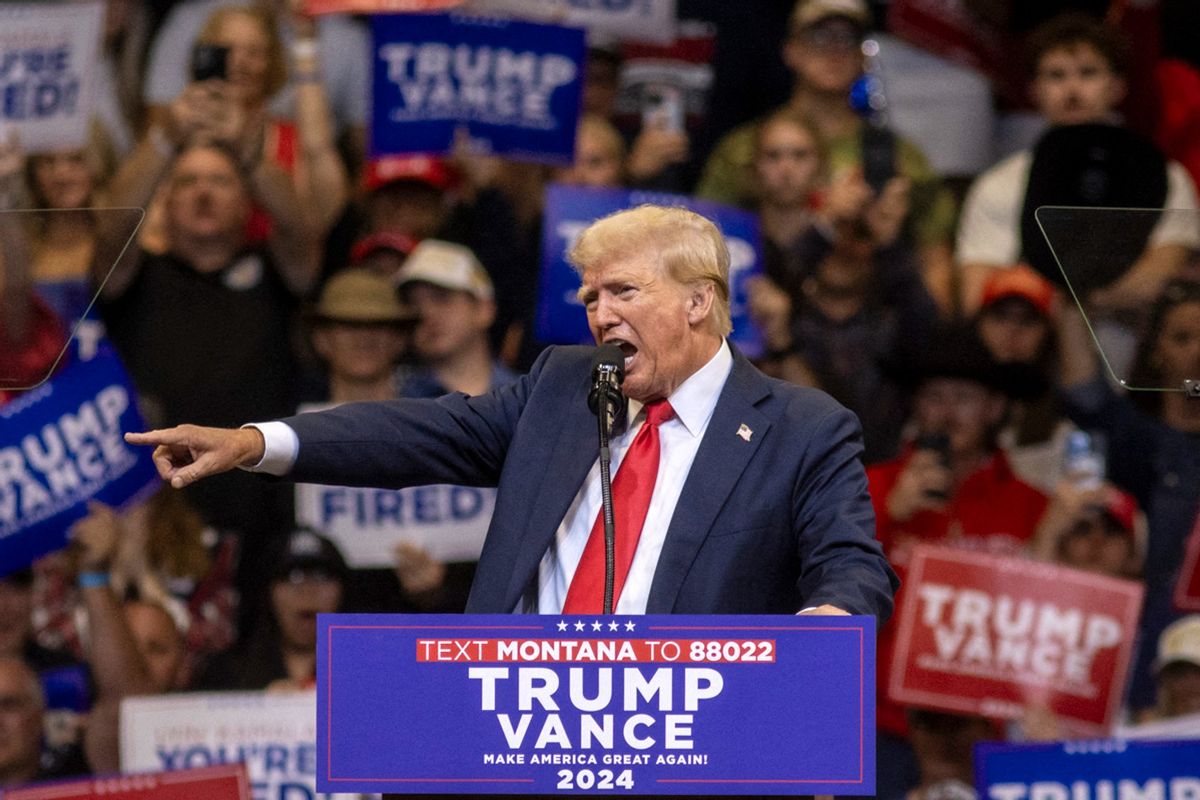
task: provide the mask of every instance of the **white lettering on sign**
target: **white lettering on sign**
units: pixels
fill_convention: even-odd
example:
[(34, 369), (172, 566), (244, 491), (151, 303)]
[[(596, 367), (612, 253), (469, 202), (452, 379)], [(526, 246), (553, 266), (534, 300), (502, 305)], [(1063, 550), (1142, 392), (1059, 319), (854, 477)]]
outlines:
[(1092, 663), (1097, 653), (1119, 645), (1124, 637), (1123, 625), (1110, 615), (1090, 612), (1077, 608), (1062, 608), (1052, 603), (1015, 599), (1006, 595), (995, 596), (977, 590), (927, 583), (920, 585), (921, 623), (933, 630), (937, 661), (996, 672), (1018, 673), (1029, 672), (1048, 681), (1063, 681), (1083, 687), (1090, 684)]

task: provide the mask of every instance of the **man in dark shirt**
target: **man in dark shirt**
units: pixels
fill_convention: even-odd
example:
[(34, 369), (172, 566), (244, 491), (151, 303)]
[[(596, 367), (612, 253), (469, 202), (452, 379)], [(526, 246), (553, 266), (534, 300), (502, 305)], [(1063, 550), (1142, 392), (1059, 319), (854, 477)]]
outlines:
[[(294, 408), (294, 385), (289, 330), (296, 300), (308, 290), (318, 270), (318, 252), (288, 174), (264, 160), (248, 162), (220, 142), (187, 144), (176, 153), (163, 153), (158, 168), (139, 175), (117, 174), (118, 202), (133, 207), (148, 207), (162, 182), (167, 251), (159, 254), (133, 248), (119, 257), (125, 238), (101, 228), (96, 261), (98, 270), (115, 263), (100, 289), (105, 322), (137, 385), (144, 413), (166, 422), (205, 418), (213, 424), (231, 424), (266, 413), (284, 413)], [(244, 533), (243, 563), (257, 561), (260, 542), (285, 526), (290, 516), (289, 495), (282, 487), (221, 480), (188, 496), (211, 525)], [(248, 227), (255, 210), (270, 216), (270, 234), (261, 245), (248, 242)], [(253, 609), (258, 583), (247, 575), (239, 575), (247, 615)], [(197, 393), (196, 386), (209, 384), (216, 378), (230, 391)]]

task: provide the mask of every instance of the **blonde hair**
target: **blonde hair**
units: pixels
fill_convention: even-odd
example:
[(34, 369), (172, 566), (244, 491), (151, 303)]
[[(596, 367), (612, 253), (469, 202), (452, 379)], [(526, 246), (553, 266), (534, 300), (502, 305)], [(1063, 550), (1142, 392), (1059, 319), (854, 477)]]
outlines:
[(723, 336), (731, 332), (729, 275), (730, 254), (722, 234), (710, 220), (685, 208), (646, 204), (611, 214), (596, 221), (583, 232), (568, 254), (568, 261), (581, 276), (588, 270), (605, 264), (635, 256), (656, 255), (658, 265), (677, 282), (686, 285), (709, 283), (714, 287), (716, 297), (708, 318), (716, 333)]
[[(822, 183), (829, 179), (830, 156), (828, 144), (812, 117), (804, 112), (791, 108), (783, 108), (771, 114), (757, 124), (754, 130), (754, 159), (748, 166), (751, 173), (757, 169), (757, 163), (763, 152), (763, 144), (768, 131), (777, 126), (789, 126), (802, 131), (810, 138), (818, 159), (817, 180)], [(756, 174), (754, 182), (757, 186)]]
[(259, 26), (267, 40), (268, 54), (268, 64), (264, 79), (263, 98), (269, 99), (284, 87), (288, 81), (287, 66), (283, 46), (276, 29), (275, 18), (272, 13), (263, 9), (252, 7), (224, 6), (214, 11), (208, 18), (196, 40), (198, 44), (220, 44), (219, 34), (227, 19), (238, 16), (248, 17)]

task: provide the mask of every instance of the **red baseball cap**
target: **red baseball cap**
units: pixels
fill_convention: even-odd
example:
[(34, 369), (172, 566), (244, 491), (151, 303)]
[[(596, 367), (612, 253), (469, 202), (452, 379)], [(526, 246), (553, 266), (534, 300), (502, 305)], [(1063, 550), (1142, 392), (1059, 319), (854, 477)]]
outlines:
[(364, 187), (368, 192), (395, 181), (405, 180), (425, 183), (441, 191), (451, 188), (456, 183), (456, 177), (447, 160), (437, 156), (425, 154), (398, 156), (383, 156), (369, 162), (364, 174)]
[(998, 301), (1012, 297), (1017, 297), (1025, 300), (1035, 307), (1040, 313), (1048, 318), (1053, 316), (1053, 305), (1056, 293), (1055, 286), (1029, 267), (1023, 264), (1007, 268), (994, 270), (984, 285), (981, 304), (981, 308), (985, 309)]

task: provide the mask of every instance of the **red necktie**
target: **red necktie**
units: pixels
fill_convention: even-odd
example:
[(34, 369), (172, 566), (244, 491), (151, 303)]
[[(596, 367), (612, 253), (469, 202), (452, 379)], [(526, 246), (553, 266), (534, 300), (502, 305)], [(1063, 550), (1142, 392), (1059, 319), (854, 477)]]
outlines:
[[(647, 514), (657, 475), (660, 457), (659, 425), (673, 417), (676, 413), (665, 399), (645, 405), (646, 420), (636, 435), (612, 482), (615, 531), (615, 567), (613, 601), (614, 609), (619, 598), (636, 549)], [(566, 614), (597, 614), (603, 611), (604, 572), (604, 521), (601, 507), (568, 591), (562, 612)]]

